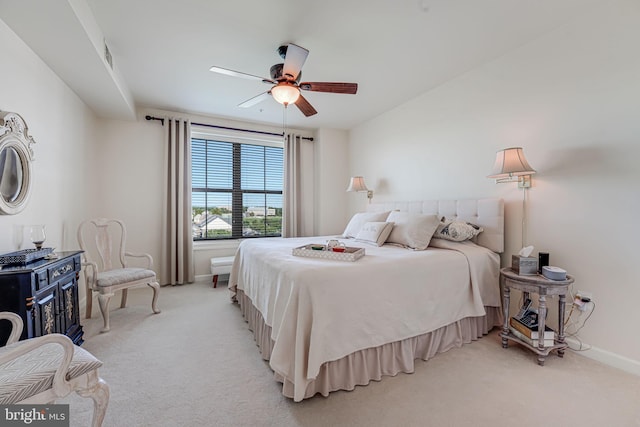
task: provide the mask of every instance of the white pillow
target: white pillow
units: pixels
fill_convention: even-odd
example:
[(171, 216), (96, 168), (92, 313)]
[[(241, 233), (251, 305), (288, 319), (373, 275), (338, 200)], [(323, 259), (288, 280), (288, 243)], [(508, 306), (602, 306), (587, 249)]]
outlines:
[(356, 241), (366, 243), (382, 246), (387, 239), (393, 228), (394, 223), (390, 222), (366, 222), (356, 236)]
[(368, 212), (358, 213), (354, 214), (343, 233), (342, 237), (347, 238), (355, 238), (361, 229), (364, 224), (368, 222), (384, 222), (389, 214), (389, 210), (385, 212)]
[(473, 238), (483, 231), (481, 227), (467, 222), (447, 220), (444, 217), (443, 220), (439, 225), (433, 237), (458, 242), (468, 240)]
[(397, 211), (392, 211), (386, 220), (395, 224), (386, 242), (399, 244), (406, 247), (418, 250), (425, 250), (428, 246), (430, 241), (440, 222), (437, 215), (428, 215)]

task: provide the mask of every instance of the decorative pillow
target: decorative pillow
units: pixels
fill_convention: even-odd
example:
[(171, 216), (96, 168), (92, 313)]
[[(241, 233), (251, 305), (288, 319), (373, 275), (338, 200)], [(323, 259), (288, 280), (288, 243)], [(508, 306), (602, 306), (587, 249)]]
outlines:
[(386, 242), (399, 244), (406, 247), (418, 250), (425, 250), (438, 226), (439, 222), (437, 215), (428, 215), (397, 211), (392, 211), (387, 218), (387, 222), (393, 222), (394, 226)]
[(471, 239), (484, 230), (480, 227), (471, 223), (460, 221), (448, 220), (443, 217), (433, 237), (458, 242)]
[(361, 229), (364, 224), (368, 222), (384, 222), (389, 214), (389, 210), (385, 212), (368, 212), (358, 213), (354, 214), (343, 233), (342, 238), (355, 238)]
[(356, 241), (366, 243), (382, 246), (387, 239), (393, 228), (394, 223), (390, 222), (367, 222), (362, 227), (356, 236)]

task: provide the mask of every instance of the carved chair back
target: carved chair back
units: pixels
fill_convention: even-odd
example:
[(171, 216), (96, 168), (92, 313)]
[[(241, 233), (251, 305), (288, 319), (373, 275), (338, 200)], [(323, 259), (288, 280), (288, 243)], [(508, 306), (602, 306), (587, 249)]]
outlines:
[(125, 256), (125, 246), (127, 234), (125, 224), (121, 221), (116, 219), (100, 218), (83, 221), (78, 229), (78, 239), (81, 249), (85, 251), (84, 256), (87, 261), (97, 263), (99, 271), (107, 271), (115, 269), (127, 267)]

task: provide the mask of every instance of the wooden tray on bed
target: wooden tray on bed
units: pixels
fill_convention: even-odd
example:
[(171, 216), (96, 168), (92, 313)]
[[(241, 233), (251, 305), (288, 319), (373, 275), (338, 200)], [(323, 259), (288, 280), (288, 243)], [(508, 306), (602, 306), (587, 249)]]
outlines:
[(312, 249), (312, 247), (325, 246), (321, 244), (309, 244), (303, 246), (297, 247), (292, 250), (292, 254), (296, 256), (327, 259), (331, 260), (348, 261), (356, 261), (365, 255), (365, 248), (350, 247), (346, 246), (344, 252), (335, 252), (331, 250), (323, 249), (322, 250)]

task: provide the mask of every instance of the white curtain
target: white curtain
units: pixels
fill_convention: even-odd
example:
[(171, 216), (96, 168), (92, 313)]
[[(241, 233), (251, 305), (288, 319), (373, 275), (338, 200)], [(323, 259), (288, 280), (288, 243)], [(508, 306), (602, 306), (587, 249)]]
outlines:
[(285, 139), (284, 156), (283, 216), (282, 237), (292, 237), (309, 236), (313, 234), (314, 218), (314, 174), (313, 143), (297, 134), (288, 134)]
[(165, 135), (164, 142), (165, 159), (164, 166), (164, 177), (165, 189), (163, 201), (162, 242), (162, 256), (160, 268), (161, 283), (174, 285), (194, 282), (195, 276), (193, 258), (193, 248), (191, 206), (191, 124), (189, 120), (177, 118), (164, 118)]

